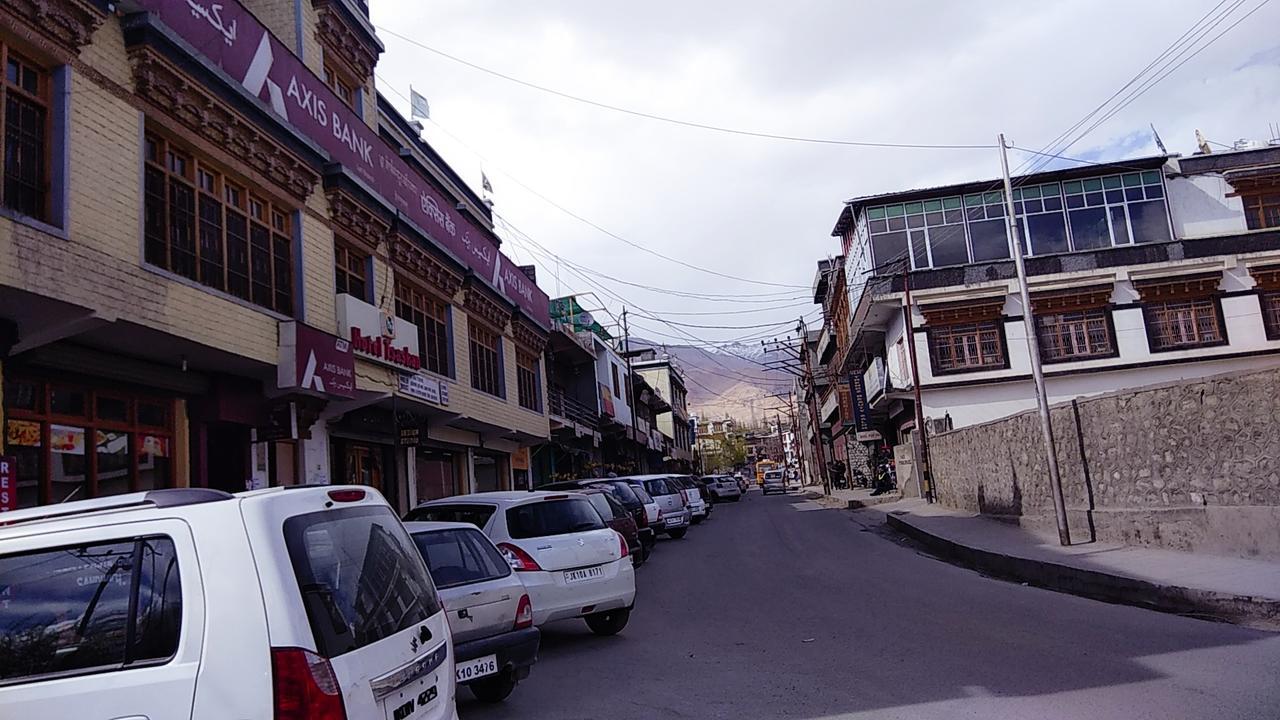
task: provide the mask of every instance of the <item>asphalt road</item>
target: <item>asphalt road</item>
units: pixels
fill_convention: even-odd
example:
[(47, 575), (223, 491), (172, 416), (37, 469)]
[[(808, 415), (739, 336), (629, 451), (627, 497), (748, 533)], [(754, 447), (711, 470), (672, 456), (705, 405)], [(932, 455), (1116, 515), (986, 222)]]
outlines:
[(540, 659), (530, 676), (502, 706), (482, 706), (461, 689), (459, 708), (462, 720), (498, 719), (821, 718), (1200, 719), (1280, 719), (1280, 634), (1117, 606), (994, 580), (928, 557), (870, 525), (872, 514), (825, 509), (794, 496), (763, 496), (754, 491), (740, 503), (717, 506), (713, 517), (679, 541), (661, 541), (650, 563), (639, 570), (637, 607), (628, 627), (616, 638), (596, 638), (577, 620), (545, 627)]

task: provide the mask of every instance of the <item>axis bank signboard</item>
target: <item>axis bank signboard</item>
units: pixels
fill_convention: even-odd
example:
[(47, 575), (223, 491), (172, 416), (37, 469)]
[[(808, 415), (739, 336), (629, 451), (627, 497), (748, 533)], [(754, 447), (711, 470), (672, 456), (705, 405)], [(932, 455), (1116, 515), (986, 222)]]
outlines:
[(485, 230), (455, 209), (454, 205), (413, 171), (391, 146), (340, 101), (290, 50), (271, 34), (237, 0), (136, 0), (137, 4), (153, 13), (165, 24), (294, 127), (326, 151), (330, 157), (356, 175), (426, 232), (545, 328), (550, 326), (548, 297), (501, 252)]

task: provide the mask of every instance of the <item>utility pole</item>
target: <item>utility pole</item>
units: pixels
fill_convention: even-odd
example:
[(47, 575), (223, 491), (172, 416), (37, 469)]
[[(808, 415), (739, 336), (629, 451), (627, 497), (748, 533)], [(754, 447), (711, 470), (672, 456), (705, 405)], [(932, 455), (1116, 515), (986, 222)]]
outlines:
[(800, 344), (800, 354), (804, 361), (803, 371), (807, 389), (808, 403), (815, 440), (815, 449), (818, 466), (824, 489), (824, 494), (831, 495), (830, 479), (827, 472), (816, 395), (816, 387), (807, 344), (807, 329), (802, 316), (798, 321), (798, 332)]
[[(916, 474), (917, 492), (932, 504), (936, 499), (930, 469), (927, 436), (924, 421), (920, 375), (918, 366), (914, 330), (913, 312), (911, 299), (910, 270), (909, 265), (904, 272), (904, 296), (905, 306), (904, 310), (906, 341), (911, 368), (914, 399), (914, 420), (916, 428), (914, 434), (919, 440), (920, 456), (917, 460), (919, 466)], [(878, 472), (878, 467), (873, 469), (873, 473)]]
[[(641, 473), (646, 471), (641, 467), (643, 451), (636, 440), (637, 428), (637, 417), (638, 407), (634, 402), (636, 398), (629, 344), (628, 311), (624, 306), (621, 315), (624, 337), (623, 342), (624, 346), (623, 351), (626, 362), (627, 379), (626, 384), (628, 397), (627, 402), (631, 417), (632, 440), (638, 444), (635, 453), (636, 462), (635, 473)], [(647, 441), (644, 446), (647, 448)]]
[(1013, 244), (1013, 252), (1020, 290), (1023, 317), (1043, 436), (1048, 463), (1050, 488), (1054, 507), (1060, 544), (1067, 547), (1071, 544), (1054, 438), (1044, 377), (1042, 371), (1039, 346), (1030, 299), (1022, 245), (1015, 210), (1004, 134), (1000, 133), (998, 137), (1000, 151), (1007, 216)]

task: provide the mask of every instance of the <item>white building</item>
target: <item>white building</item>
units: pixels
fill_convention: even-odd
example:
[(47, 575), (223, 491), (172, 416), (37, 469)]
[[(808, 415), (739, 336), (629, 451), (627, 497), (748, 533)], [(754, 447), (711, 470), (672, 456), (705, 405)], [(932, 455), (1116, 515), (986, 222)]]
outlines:
[[(972, 425), (1035, 407), (1023, 314), (1034, 314), (1051, 402), (1163, 382), (1280, 365), (1280, 146), (1208, 155), (1149, 157), (1014, 178), (1014, 198), (1026, 247), (1031, 309), (1022, 306), (1011, 253), (1001, 183), (992, 180), (848, 200), (832, 233), (843, 239), (851, 309), (849, 370), (862, 374), (872, 417), (894, 439), (913, 428), (913, 380), (907, 342), (915, 343), (924, 414), (935, 430)], [(908, 279), (913, 333), (908, 337), (906, 318)]]

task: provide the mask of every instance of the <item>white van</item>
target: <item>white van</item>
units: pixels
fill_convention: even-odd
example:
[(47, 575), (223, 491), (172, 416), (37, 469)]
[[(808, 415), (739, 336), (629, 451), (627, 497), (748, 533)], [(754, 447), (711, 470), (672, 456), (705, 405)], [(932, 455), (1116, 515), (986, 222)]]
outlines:
[(435, 720), (456, 717), (450, 632), (435, 587), (415, 545), (385, 500), (372, 489), (348, 486), (305, 486), (264, 490), (234, 495), (207, 489), (160, 490), (21, 510), (0, 515), (0, 705), (6, 718), (127, 718), (131, 720), (293, 720)]

